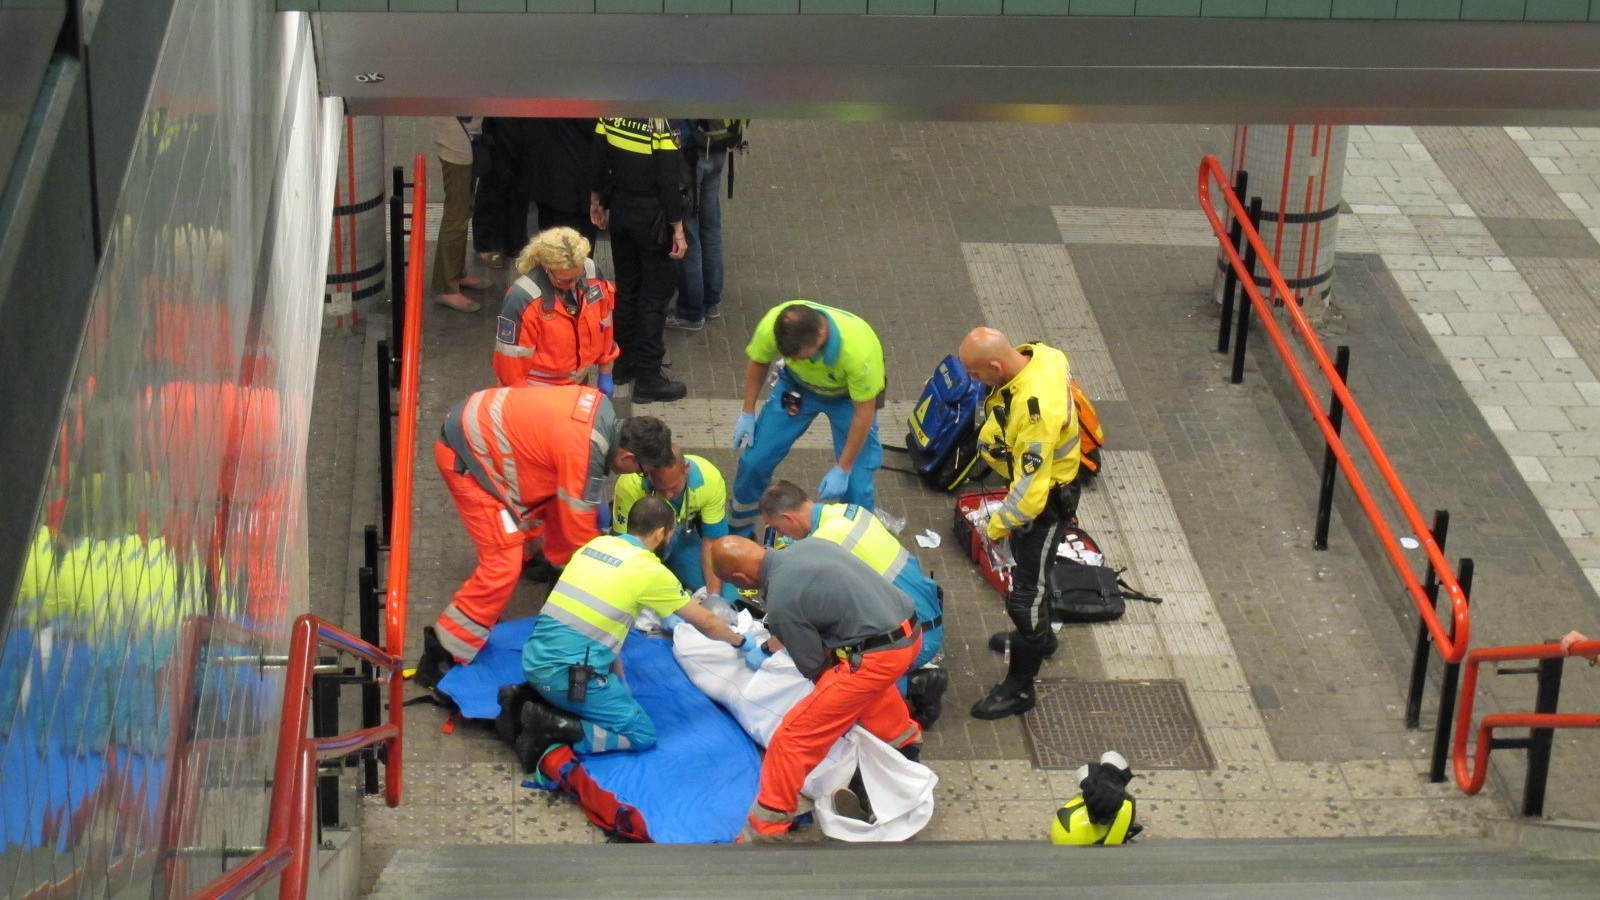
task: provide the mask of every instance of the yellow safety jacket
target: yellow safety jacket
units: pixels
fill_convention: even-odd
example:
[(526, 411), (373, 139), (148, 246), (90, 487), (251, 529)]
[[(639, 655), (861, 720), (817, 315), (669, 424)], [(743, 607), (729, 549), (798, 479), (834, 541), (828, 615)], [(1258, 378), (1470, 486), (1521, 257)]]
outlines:
[(628, 631), (640, 611), (648, 606), (665, 618), (691, 601), (677, 579), (656, 554), (646, 549), (632, 536), (601, 535), (584, 545), (574, 555), (546, 599), (542, 614), (617, 654)]
[(1066, 354), (1041, 342), (1019, 346), (1018, 351), (1032, 358), (1014, 378), (992, 391), (984, 403), (985, 419), (978, 435), (978, 448), (985, 461), (1011, 483), (1002, 505), (991, 516), (986, 530), (993, 541), (1032, 522), (1045, 508), (1051, 488), (1073, 482), (1080, 465), (1080, 439), (1079, 424), (1069, 386), (1071, 374)]
[(819, 504), (813, 504), (813, 528), (810, 535), (839, 545), (867, 564), (892, 583), (905, 568), (910, 560), (910, 555), (894, 536), (871, 511), (855, 504)]
[(780, 312), (795, 302), (818, 310), (829, 322), (829, 335), (820, 352), (813, 359), (787, 360), (788, 371), (805, 387), (822, 396), (835, 397), (849, 396), (853, 402), (864, 402), (880, 397), (885, 387), (884, 357), (880, 340), (868, 323), (853, 313), (809, 301), (798, 300), (772, 307), (759, 321), (746, 348), (747, 357), (757, 363), (770, 364), (780, 357), (774, 328)]

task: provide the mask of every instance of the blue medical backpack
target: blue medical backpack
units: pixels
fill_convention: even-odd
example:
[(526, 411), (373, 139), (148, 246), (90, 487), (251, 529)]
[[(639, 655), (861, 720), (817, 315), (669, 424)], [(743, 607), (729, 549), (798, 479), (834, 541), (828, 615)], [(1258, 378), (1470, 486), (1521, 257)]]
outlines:
[(906, 443), (912, 471), (930, 486), (943, 491), (950, 491), (987, 473), (988, 467), (977, 452), (977, 433), (981, 423), (980, 415), (987, 388), (970, 376), (956, 356), (952, 355), (943, 359), (926, 383), (910, 417)]

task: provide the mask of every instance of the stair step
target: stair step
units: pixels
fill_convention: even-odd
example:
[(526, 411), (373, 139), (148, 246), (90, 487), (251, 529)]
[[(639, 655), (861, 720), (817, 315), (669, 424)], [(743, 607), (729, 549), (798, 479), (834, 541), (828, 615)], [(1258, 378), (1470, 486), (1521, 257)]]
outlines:
[(437, 845), (398, 848), (371, 893), (372, 900), (418, 900), (469, 895), (475, 900), (556, 897), (608, 898), (683, 897), (702, 899), (805, 895), (809, 897), (1061, 897), (1092, 887), (1097, 898), (1152, 898), (1151, 888), (1184, 886), (1183, 899), (1220, 898), (1348, 897), (1369, 900), (1550, 898), (1593, 897), (1600, 882), (1600, 860), (1551, 860), (1512, 846), (1475, 838), (1404, 838), (1148, 841), (1122, 847), (1069, 848), (1040, 843), (963, 842), (854, 845), (830, 842), (783, 845)]

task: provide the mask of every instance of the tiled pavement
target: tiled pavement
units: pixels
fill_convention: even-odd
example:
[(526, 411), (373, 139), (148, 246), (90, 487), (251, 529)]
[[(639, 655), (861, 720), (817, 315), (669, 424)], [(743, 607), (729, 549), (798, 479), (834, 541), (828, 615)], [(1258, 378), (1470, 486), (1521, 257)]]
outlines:
[[(684, 444), (732, 472), (728, 447), (749, 327), (769, 305), (802, 296), (863, 312), (885, 338), (891, 374), (885, 440), (897, 443), (905, 410), (935, 362), (980, 321), (1063, 345), (1108, 424), (1109, 472), (1083, 502), (1083, 520), (1136, 585), (1169, 598), (1161, 607), (1138, 605), (1119, 623), (1069, 629), (1046, 677), (1184, 679), (1218, 766), (1214, 771), (1146, 771), (1134, 787), (1151, 837), (1475, 833), (1483, 817), (1510, 814), (1520, 793), (1520, 766), (1510, 753), (1483, 798), (1423, 779), (1431, 732), (1408, 732), (1401, 723), (1413, 622), (1402, 590), (1342, 495), (1328, 552), (1310, 550), (1320, 450), (1263, 340), (1255, 341), (1244, 385), (1228, 385), (1226, 360), (1214, 354), (1213, 251), (1191, 188), (1200, 154), (1226, 152), (1228, 128), (758, 122), (726, 212), (729, 313), (699, 334), (668, 334), (673, 373), (692, 385), (687, 402), (642, 408), (669, 419)], [(1352, 387), (1422, 510), (1452, 510), (1448, 555), (1475, 558), (1473, 646), (1541, 641), (1575, 627), (1600, 631), (1593, 582), (1600, 578), (1600, 266), (1600, 132), (1590, 129), (1356, 128), (1351, 128), (1334, 304), (1315, 313), (1327, 343), (1353, 347)], [(954, 676), (945, 717), (929, 735), (927, 758), (942, 775), (939, 810), (923, 839), (1040, 839), (1053, 808), (1073, 792), (1065, 773), (1033, 769), (1020, 723), (971, 721), (963, 711), (1002, 670), (984, 639), (1005, 624), (998, 600), (950, 543), (921, 555), (948, 589), (946, 661)], [(397, 810), (367, 806), (370, 850), (413, 840), (527, 842), (599, 841), (571, 804), (520, 788), (507, 753), (479, 728), (441, 735), (442, 714), (425, 706), (410, 710), (408, 802)], [(451, 401), (486, 383), (493, 314), (464, 315), (427, 307), (421, 439)], [(471, 551), (436, 476), (419, 471), (410, 645), (470, 566)], [(1558, 734), (1549, 814), (1600, 820), (1592, 735)], [(878, 478), (882, 505), (917, 530), (947, 531), (951, 501), (888, 471)], [(1488, 678), (1480, 709), (1526, 709), (1533, 693), (1528, 678)], [(1563, 709), (1600, 709), (1595, 675), (1569, 663)], [(796, 452), (783, 471), (809, 487), (826, 467), (828, 453), (815, 443)], [(392, 151), (427, 151), (425, 130), (413, 121), (389, 120)]]

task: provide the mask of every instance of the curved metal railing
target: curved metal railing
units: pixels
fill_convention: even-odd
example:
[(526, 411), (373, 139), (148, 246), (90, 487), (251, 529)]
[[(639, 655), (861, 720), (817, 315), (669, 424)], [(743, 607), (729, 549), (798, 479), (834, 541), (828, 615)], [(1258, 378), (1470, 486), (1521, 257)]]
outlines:
[[(1208, 155), (1201, 162), (1198, 175), (1198, 191), (1202, 209), (1264, 328), (1279, 353), (1294, 384), (1338, 462), (1391, 563), (1402, 580), (1434, 642), (1446, 662), (1460, 662), (1470, 641), (1470, 622), (1467, 598), (1415, 503), (1411, 499), (1354, 398), (1290, 290), (1217, 159)], [(1261, 293), (1228, 233), (1213, 201), (1212, 182), (1220, 188), (1218, 194), (1251, 245), (1277, 296), (1287, 298), (1283, 308), (1332, 390), (1437, 575), (1441, 589), (1449, 601), (1452, 628), (1447, 631), (1426, 589), (1413, 571), (1393, 531), (1295, 357), (1267, 299)]]
[(1593, 656), (1600, 651), (1600, 640), (1577, 641), (1565, 648), (1559, 643), (1505, 647), (1481, 648), (1471, 651), (1466, 658), (1452, 752), (1456, 781), (1461, 790), (1469, 795), (1478, 794), (1487, 779), (1489, 757), (1493, 748), (1493, 732), (1499, 729), (1518, 728), (1565, 728), (1600, 729), (1600, 714), (1562, 713), (1505, 713), (1487, 715), (1478, 726), (1476, 751), (1470, 763), (1466, 753), (1480, 666), (1486, 662), (1525, 661), (1551, 659), (1569, 656)]

